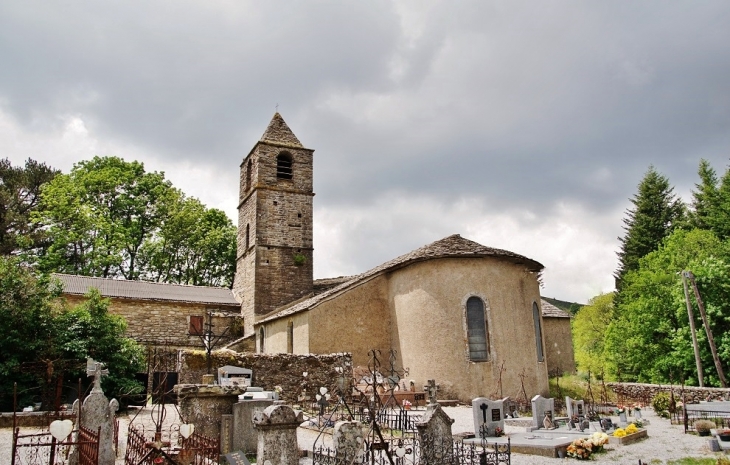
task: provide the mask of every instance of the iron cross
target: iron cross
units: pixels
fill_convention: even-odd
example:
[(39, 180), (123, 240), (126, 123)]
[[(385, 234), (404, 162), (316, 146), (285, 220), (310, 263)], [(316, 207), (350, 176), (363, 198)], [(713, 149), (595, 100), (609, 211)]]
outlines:
[(482, 403), (479, 408), (482, 410), (483, 416), (483, 422), (486, 423), (487, 421), (487, 414), (488, 406), (486, 403)]

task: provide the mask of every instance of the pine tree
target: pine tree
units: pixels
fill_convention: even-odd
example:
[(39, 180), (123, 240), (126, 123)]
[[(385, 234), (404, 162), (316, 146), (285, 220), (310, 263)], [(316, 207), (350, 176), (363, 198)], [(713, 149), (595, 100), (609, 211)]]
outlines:
[(715, 218), (718, 212), (720, 198), (718, 188), (718, 179), (716, 173), (707, 160), (703, 159), (699, 163), (698, 174), (700, 178), (700, 183), (695, 185), (697, 190), (692, 192), (693, 198), (692, 205), (693, 211), (690, 216), (692, 226), (701, 229), (714, 230)]
[(618, 253), (619, 259), (619, 267), (615, 274), (617, 290), (621, 290), (621, 282), (626, 273), (632, 270), (638, 269), (639, 259), (658, 248), (663, 239), (670, 234), (684, 218), (684, 206), (674, 193), (673, 188), (666, 177), (658, 173), (651, 165), (638, 186), (638, 192), (631, 200), (633, 207), (627, 210), (627, 216), (623, 219), (625, 235), (619, 238), (622, 247)]

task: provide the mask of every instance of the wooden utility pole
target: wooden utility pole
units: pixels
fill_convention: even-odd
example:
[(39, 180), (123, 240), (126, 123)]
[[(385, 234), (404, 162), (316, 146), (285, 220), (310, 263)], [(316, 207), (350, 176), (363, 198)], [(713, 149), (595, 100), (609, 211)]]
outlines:
[(716, 348), (713, 336), (707, 318), (704, 305), (699, 292), (694, 275), (690, 272), (683, 272), (686, 274), (692, 285), (694, 293), (702, 319), (708, 339), (715, 366), (723, 389), (727, 387), (727, 383)]
[(682, 272), (682, 278), (686, 303), (688, 313), (695, 358), (698, 376), (699, 386), (704, 387), (703, 373), (696, 333), (694, 318), (688, 290), (686, 272)]

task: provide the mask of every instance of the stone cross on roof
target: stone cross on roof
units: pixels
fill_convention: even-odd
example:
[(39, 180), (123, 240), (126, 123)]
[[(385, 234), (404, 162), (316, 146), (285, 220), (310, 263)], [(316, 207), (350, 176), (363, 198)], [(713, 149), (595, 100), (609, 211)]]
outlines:
[(429, 404), (437, 404), (436, 394), (439, 388), (439, 384), (438, 386), (433, 379), (432, 380), (428, 380), (428, 384), (423, 388), (428, 395), (429, 400)]
[(103, 392), (100, 385), (101, 381), (101, 377), (109, 374), (109, 370), (104, 368), (102, 363), (96, 361), (91, 358), (87, 358), (87, 367), (86, 371), (88, 376), (94, 376), (94, 387), (92, 388), (92, 392)]

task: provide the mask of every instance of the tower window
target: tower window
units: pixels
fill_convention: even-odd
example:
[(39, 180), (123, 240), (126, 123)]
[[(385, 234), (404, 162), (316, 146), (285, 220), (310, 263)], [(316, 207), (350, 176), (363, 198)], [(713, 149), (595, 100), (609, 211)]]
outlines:
[(245, 240), (245, 251), (247, 251), (249, 249), (250, 245), (250, 225), (248, 224), (246, 225)]
[(247, 192), (250, 189), (251, 185), (251, 172), (252, 168), (251, 163), (252, 165), (251, 160), (249, 160), (246, 165), (245, 180), (245, 188)]
[(469, 354), (470, 361), (488, 361), (488, 337), (487, 324), (485, 316), (485, 306), (483, 300), (477, 297), (473, 296), (467, 299), (466, 308), (467, 331)]
[(293, 162), (292, 157), (289, 153), (283, 152), (277, 156), (277, 178), (282, 179), (292, 179), (293, 175), (292, 164)]

